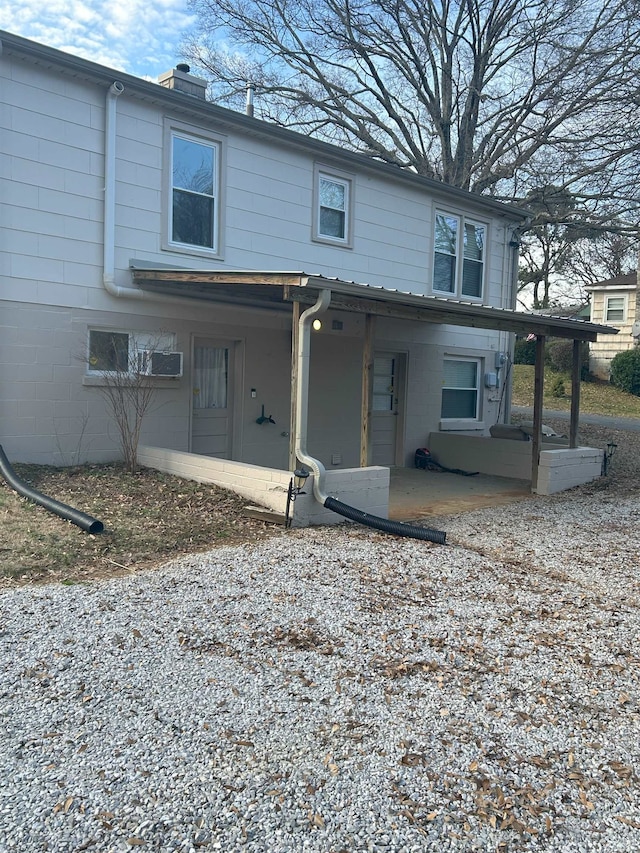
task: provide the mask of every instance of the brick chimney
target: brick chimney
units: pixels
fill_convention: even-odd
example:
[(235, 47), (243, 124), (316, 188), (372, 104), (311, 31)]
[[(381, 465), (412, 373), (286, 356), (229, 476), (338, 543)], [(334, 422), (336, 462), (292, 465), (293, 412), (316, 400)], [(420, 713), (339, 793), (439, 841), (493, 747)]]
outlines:
[(190, 74), (190, 67), (186, 64), (178, 64), (176, 68), (159, 76), (158, 84), (166, 88), (182, 92), (204, 100), (206, 95), (207, 81), (203, 79)]

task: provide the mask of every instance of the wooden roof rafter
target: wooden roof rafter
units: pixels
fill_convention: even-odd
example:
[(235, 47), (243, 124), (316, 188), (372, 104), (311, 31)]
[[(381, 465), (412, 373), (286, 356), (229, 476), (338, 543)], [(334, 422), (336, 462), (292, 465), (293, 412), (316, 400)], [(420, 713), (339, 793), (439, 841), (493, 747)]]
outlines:
[(598, 334), (616, 334), (618, 329), (585, 321), (521, 312), (474, 303), (423, 295), (300, 272), (276, 272), (212, 270), (154, 269), (132, 267), (133, 279), (140, 288), (179, 296), (248, 306), (278, 308), (295, 301), (313, 305), (320, 290), (327, 289), (332, 291), (331, 307), (353, 313), (367, 314), (402, 320), (488, 329), (525, 335), (532, 334), (547, 337), (560, 337), (573, 340), (596, 341)]

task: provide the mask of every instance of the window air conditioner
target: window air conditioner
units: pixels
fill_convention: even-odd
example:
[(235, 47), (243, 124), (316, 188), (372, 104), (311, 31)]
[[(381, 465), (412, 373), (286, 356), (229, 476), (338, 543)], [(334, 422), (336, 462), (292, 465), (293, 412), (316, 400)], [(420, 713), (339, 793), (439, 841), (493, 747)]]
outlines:
[(183, 352), (168, 352), (145, 350), (137, 351), (137, 373), (141, 375), (156, 377), (181, 377), (183, 373)]

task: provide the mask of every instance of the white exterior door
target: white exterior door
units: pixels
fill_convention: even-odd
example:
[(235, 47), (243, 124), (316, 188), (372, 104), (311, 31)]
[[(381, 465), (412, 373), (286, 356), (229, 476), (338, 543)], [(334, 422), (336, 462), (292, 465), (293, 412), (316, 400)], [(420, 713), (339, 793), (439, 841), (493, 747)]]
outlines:
[(192, 376), (192, 421), (191, 452), (226, 459), (230, 458), (232, 441), (233, 385), (231, 379), (233, 375), (233, 348), (231, 343), (202, 339), (195, 339), (194, 344)]
[(371, 415), (372, 430), (371, 451), (371, 465), (393, 466), (397, 464), (398, 456), (398, 428), (404, 365), (404, 355), (397, 353), (383, 353), (379, 352), (374, 355)]

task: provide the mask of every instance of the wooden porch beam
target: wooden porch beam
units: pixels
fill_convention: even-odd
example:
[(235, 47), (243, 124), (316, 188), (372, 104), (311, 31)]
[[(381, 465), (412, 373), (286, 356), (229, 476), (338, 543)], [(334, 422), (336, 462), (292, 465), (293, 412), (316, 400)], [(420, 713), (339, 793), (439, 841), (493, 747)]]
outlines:
[(361, 436), (360, 445), (360, 468), (369, 466), (370, 454), (371, 434), (372, 384), (374, 351), (373, 345), (375, 322), (375, 317), (371, 314), (366, 314), (365, 321), (362, 364)]
[(269, 286), (300, 286), (302, 277), (296, 273), (268, 273), (245, 271), (241, 272), (230, 271), (153, 269), (149, 270), (141, 269), (133, 269), (133, 279), (137, 282), (169, 282), (179, 284), (185, 284), (198, 283), (206, 285), (214, 284), (232, 288), (237, 285), (244, 284)]
[(570, 422), (569, 447), (574, 449), (577, 445), (578, 430), (579, 422), (580, 395), (581, 363), (581, 342), (578, 340), (573, 340), (573, 347), (572, 378), (571, 389), (571, 403)]
[(544, 394), (544, 363), (546, 338), (539, 334), (536, 339), (535, 373), (534, 390), (533, 436), (531, 488), (535, 493), (538, 483), (539, 465), (542, 437), (543, 402)]
[[(337, 309), (354, 313), (369, 314), (394, 319), (488, 329), (525, 334), (533, 332), (537, 335), (563, 337), (576, 337), (582, 340), (595, 341), (597, 336), (595, 332), (573, 328), (569, 331), (546, 324), (530, 323), (524, 314), (522, 321), (509, 317), (501, 317), (499, 309), (489, 316), (474, 314), (468, 310), (468, 306), (439, 306), (422, 307), (410, 305), (404, 305), (394, 302), (363, 298), (341, 293), (337, 290), (332, 292), (331, 307)], [(291, 286), (284, 289), (284, 299), (295, 299), (305, 304), (313, 304), (317, 297), (316, 291), (302, 287), (298, 288)]]

